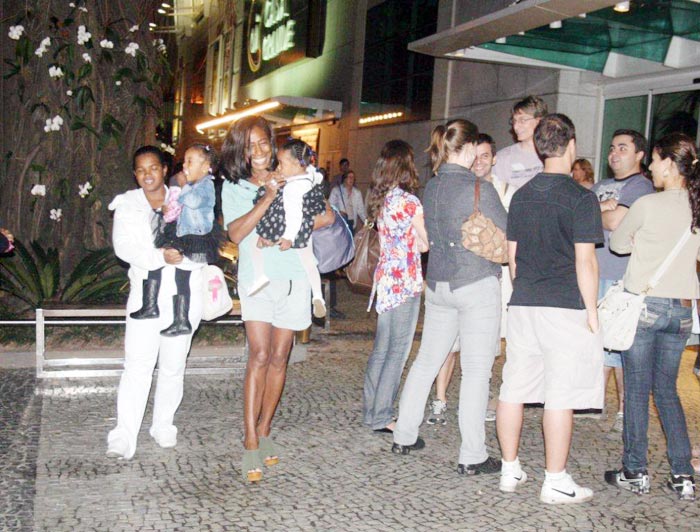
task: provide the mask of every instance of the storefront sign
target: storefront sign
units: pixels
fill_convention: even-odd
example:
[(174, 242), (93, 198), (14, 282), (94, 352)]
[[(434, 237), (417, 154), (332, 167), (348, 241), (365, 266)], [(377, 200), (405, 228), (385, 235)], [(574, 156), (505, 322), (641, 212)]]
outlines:
[(308, 51), (309, 43), (319, 43), (319, 30), (322, 48), (323, 27), (325, 26), (325, 2), (302, 0), (246, 0), (246, 18), (244, 32), (244, 58), (242, 72), (242, 83), (248, 83), (281, 67), (309, 56), (316, 56), (321, 54)]

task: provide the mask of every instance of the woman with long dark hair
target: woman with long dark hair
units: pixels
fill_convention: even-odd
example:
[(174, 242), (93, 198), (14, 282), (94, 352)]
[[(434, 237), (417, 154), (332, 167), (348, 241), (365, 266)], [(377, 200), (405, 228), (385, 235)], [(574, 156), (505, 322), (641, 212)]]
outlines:
[[(608, 483), (640, 494), (649, 492), (650, 482), (647, 467), (649, 396), (652, 391), (667, 442), (667, 454), (672, 470), (666, 484), (683, 500), (695, 500), (695, 494), (691, 450), (684, 412), (678, 396), (676, 384), (681, 356), (692, 329), (692, 300), (700, 297), (696, 266), (700, 243), (700, 166), (693, 139), (684, 134), (674, 133), (659, 139), (652, 153), (651, 171), (655, 187), (663, 191), (642, 197), (633, 203), (620, 225), (611, 235), (610, 249), (619, 254), (632, 253), (623, 281), (626, 290), (637, 295), (644, 292), (646, 309), (640, 316), (633, 344), (622, 356), (625, 389), (622, 469), (605, 472), (605, 478)], [(686, 239), (674, 260), (655, 286), (649, 289), (649, 281), (682, 238)]]
[(423, 220), (423, 208), (415, 194), (419, 187), (412, 147), (402, 140), (393, 140), (386, 143), (374, 168), (368, 199), (369, 220), (376, 220), (380, 239), (381, 251), (374, 277), (373, 296), (376, 295), (377, 326), (373, 350), (368, 360), (364, 383), (363, 406), (363, 423), (378, 432), (392, 432), (394, 425), (394, 412), (393, 405), (398, 392), (401, 376), (411, 348), (419, 313), (423, 282), (420, 253), (428, 250), (427, 237)]
[[(242, 469), (243, 478), (249, 481), (259, 481), (262, 477), (262, 465), (275, 465), (279, 460), (279, 451), (270, 436), (272, 421), (282, 393), (286, 376), (287, 363), (295, 331), (307, 329), (311, 323), (311, 292), (306, 273), (297, 254), (289, 251), (281, 251), (278, 243), (270, 242), (263, 249), (265, 274), (270, 283), (248, 296), (255, 277), (251, 249), (259, 243), (256, 227), (284, 184), (284, 178), (274, 170), (277, 166), (276, 149), (271, 126), (262, 116), (248, 116), (234, 123), (227, 133), (221, 153), (221, 168), (227, 180), (222, 189), (222, 209), (229, 238), (239, 246), (238, 289), (248, 345), (248, 360), (244, 385), (244, 451)], [(333, 221), (317, 217), (315, 227), (320, 227)], [(255, 201), (260, 187), (265, 187), (265, 194)]]
[[(465, 120), (457, 119), (434, 128), (428, 152), (432, 158), (434, 176), (427, 184), (424, 192), (425, 220), (431, 250), (428, 261), (425, 315), (420, 349), (407, 377), (401, 396), (392, 452), (403, 455), (424, 445), (418, 434), (431, 386), (458, 335), (462, 344), (460, 359), (462, 374), (459, 402), (459, 422), (462, 439), (459, 455), (458, 472), (469, 475), (500, 472), (500, 460), (489, 457), (485, 443), (485, 421), (491, 373), (499, 331), (501, 314), (500, 265), (478, 256), (462, 246), (461, 226), (473, 212), (477, 178), (470, 170), (475, 159), (478, 136), (477, 126)], [(481, 180), (479, 207), (484, 215), (492, 219), (496, 226), (505, 231), (507, 214), (492, 183)]]

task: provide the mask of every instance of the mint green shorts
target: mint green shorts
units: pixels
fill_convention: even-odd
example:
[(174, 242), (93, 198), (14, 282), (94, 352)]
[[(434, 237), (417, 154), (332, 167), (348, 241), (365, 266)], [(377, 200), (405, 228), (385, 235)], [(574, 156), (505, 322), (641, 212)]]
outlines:
[(311, 324), (311, 291), (309, 281), (304, 279), (296, 280), (271, 280), (269, 284), (251, 296), (247, 296), (248, 286), (240, 282), (238, 286), (243, 321), (259, 321), (268, 323), (277, 328), (298, 331), (307, 329)]

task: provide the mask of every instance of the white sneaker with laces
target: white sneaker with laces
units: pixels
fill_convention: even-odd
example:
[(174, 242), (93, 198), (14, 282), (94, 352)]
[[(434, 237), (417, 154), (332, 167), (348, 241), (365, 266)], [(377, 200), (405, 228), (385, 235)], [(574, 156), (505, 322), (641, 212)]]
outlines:
[(432, 425), (438, 424), (442, 425), (446, 424), (446, 420), (444, 416), (447, 408), (447, 403), (437, 399), (431, 402), (431, 414), (426, 421), (427, 424)]
[(623, 431), (624, 423), (624, 416), (623, 412), (617, 412), (616, 418), (614, 423), (612, 427), (612, 430), (616, 432), (621, 432)]
[(516, 461), (510, 462), (502, 461), (501, 475), (500, 477), (499, 488), (501, 491), (510, 493), (515, 492), (518, 487), (527, 481), (527, 475), (521, 468), (519, 460), (516, 457)]
[(541, 502), (548, 504), (573, 504), (586, 502), (592, 499), (593, 495), (593, 491), (589, 488), (582, 487), (576, 484), (569, 474), (564, 474), (563, 478), (555, 480), (550, 480), (546, 478), (542, 486), (540, 496)]

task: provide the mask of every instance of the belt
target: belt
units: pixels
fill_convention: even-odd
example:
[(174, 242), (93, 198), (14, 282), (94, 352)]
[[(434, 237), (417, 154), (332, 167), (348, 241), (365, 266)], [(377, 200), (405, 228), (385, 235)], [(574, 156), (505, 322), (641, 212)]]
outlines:
[(683, 307), (692, 307), (692, 300), (688, 299), (679, 299), (680, 305)]

